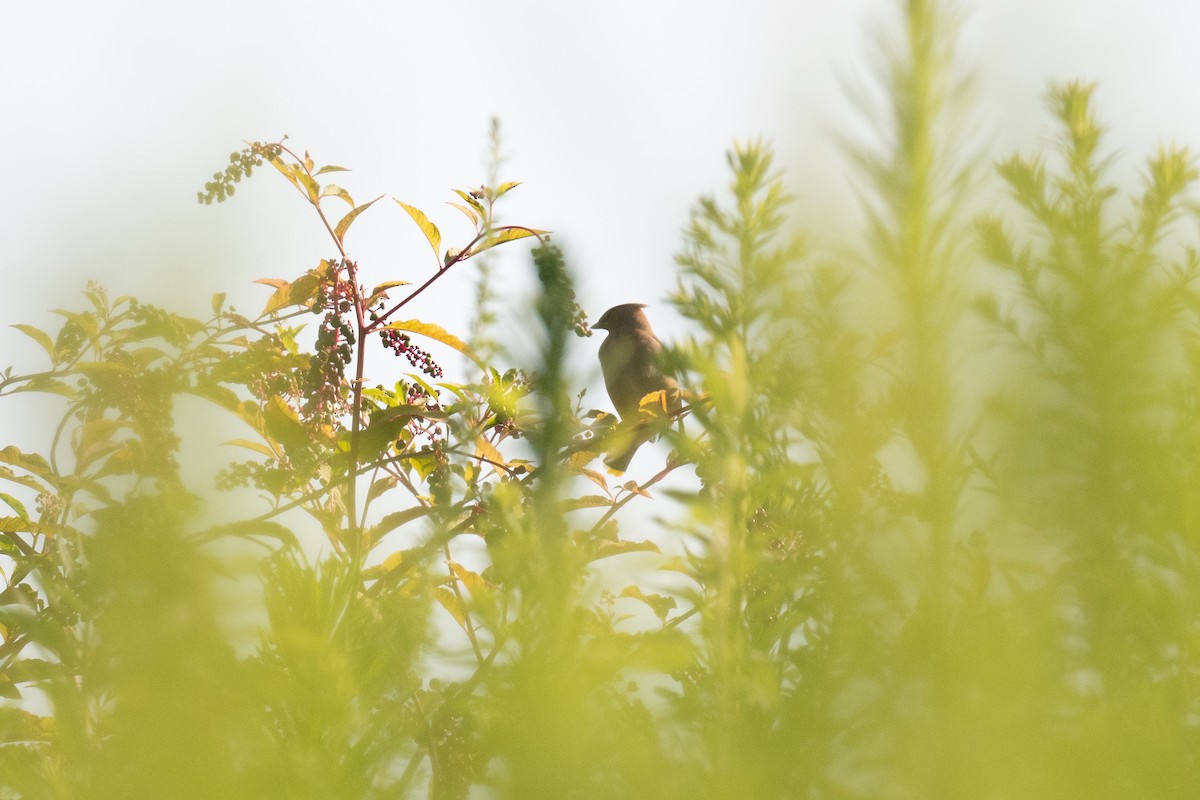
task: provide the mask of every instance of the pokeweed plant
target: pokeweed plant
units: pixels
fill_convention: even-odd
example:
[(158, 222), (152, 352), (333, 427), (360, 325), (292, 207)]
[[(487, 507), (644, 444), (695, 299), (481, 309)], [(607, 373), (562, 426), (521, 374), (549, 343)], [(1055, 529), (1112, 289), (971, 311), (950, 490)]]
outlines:
[[(260, 279), (273, 290), (259, 316), (244, 316), (214, 294), (211, 318), (193, 319), (88, 285), (85, 311), (61, 311), (65, 324), (55, 334), (16, 325), (45, 350), (50, 366), (33, 374), (2, 373), (0, 395), (39, 393), (60, 397), (66, 407), (45, 456), (6, 447), (0, 477), (36, 500), (33, 514), (16, 492), (0, 494), (13, 513), (3, 519), (4, 578), (0, 693), (23, 703), (2, 709), (6, 790), (21, 796), (213, 796), (223, 786), (227, 796), (390, 796), (423, 780), (437, 797), (458, 797), (489, 773), (489, 708), (528, 696), (531, 664), (545, 666), (544, 625), (582, 633), (575, 612), (590, 563), (615, 555), (656, 550), (651, 542), (620, 540), (614, 515), (648, 488), (632, 481), (617, 489), (591, 468), (610, 420), (600, 413), (589, 426), (568, 398), (564, 336), (588, 332), (560, 252), (534, 227), (495, 224), (494, 208), (516, 183), (456, 191), (452, 205), (471, 225), (466, 240), (446, 248), (439, 227), (415, 206), (395, 201), (426, 238), (436, 261), (423, 281), (384, 280), (369, 286), (346, 244), (353, 224), (382, 197), (362, 203), (325, 177), (346, 169), (319, 165), (282, 142), (248, 144), (198, 195), (203, 204), (227, 200), (238, 183), (269, 163), (312, 208), (336, 252), (294, 279)], [(535, 237), (548, 351), (537, 371), (496, 370), (445, 328), (406, 315), (409, 304), (455, 267), (501, 244)], [(204, 492), (184, 485), (175, 403), (183, 395), (196, 396), (228, 412), (251, 433), (226, 442), (253, 454), (218, 471), (217, 489), (252, 489), (267, 501), (267, 511), (214, 525), (201, 522)], [(270, 551), (260, 569), (264, 619), (255, 656), (238, 659), (220, 631), (224, 614), (216, 583), (235, 541), (258, 541)], [(442, 668), (422, 672), (437, 617), (461, 633), (459, 652), (473, 662), (464, 681), (445, 681)], [(480, 380), (451, 382), (422, 339), (449, 347), (477, 363)], [(367, 374), (367, 348), (390, 352), (411, 370), (389, 388)], [(296, 528), (296, 512), (307, 513), (323, 530), (330, 554), (314, 559)], [(483, 539), (493, 566), (463, 563), (452, 549), (463, 535)], [(561, 497), (566, 480), (601, 486), (605, 494), (573, 501)], [(611, 620), (591, 636), (616, 636)], [(151, 713), (156, 706), (176, 708), (170, 719)], [(52, 713), (40, 713), (30, 697), (42, 697)]]

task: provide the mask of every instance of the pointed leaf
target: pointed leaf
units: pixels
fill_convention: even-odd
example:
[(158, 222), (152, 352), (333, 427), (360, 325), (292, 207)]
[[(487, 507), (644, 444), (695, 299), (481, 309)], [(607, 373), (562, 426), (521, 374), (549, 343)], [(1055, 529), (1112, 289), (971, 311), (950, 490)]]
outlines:
[(299, 420), (297, 412), (293, 409), (281, 398), (277, 396), (272, 396), (265, 408), (265, 422), (267, 433), (277, 441), (288, 447), (300, 448), (309, 445), (309, 438), (307, 429)]
[(473, 209), (478, 213), (480, 217), (486, 219), (487, 215), (485, 209), (479, 201), (469, 193), (458, 189), (452, 190), (460, 197)]
[(29, 517), (28, 513), (24, 505), (18, 499), (7, 493), (0, 492), (0, 502), (4, 503), (14, 510), (18, 514), (21, 519), (28, 521)]
[(367, 541), (372, 545), (397, 528), (428, 515), (432, 509), (424, 506), (417, 506), (412, 508), (387, 514), (376, 524), (367, 529), (366, 534)]
[(31, 325), (25, 324), (13, 324), (12, 327), (20, 331), (36, 341), (49, 355), (52, 363), (57, 363), (57, 353), (53, 342), (47, 333)]
[(334, 165), (327, 165), (317, 169), (314, 173), (314, 175), (319, 175), (330, 172), (350, 171), (350, 169), (345, 167)]
[(472, 209), (457, 203), (451, 202), (447, 202), (447, 204), (462, 212), (471, 221), (473, 226), (478, 230), (480, 225), (480, 216)]
[(410, 555), (411, 551), (403, 550), (389, 554), (382, 563), (365, 569), (362, 576), (364, 580), (377, 580), (386, 576), (400, 567), (411, 561)]
[(490, 236), (481, 243), (472, 248), (471, 253), (477, 254), (509, 241), (535, 236), (547, 235), (548, 231), (533, 229), (513, 227), (500, 228), (497, 234)]
[(498, 198), (512, 189), (522, 184), (519, 182), (509, 181), (501, 184), (495, 191), (495, 198)]
[(675, 598), (658, 594), (646, 594), (638, 586), (628, 586), (620, 592), (619, 596), (637, 599), (649, 606), (661, 622), (665, 622), (671, 610), (676, 608), (677, 603)]
[(562, 501), (562, 509), (566, 511), (588, 508), (608, 507), (613, 505), (613, 501), (609, 498), (603, 496), (593, 495), (589, 495), (577, 498), (572, 498)]
[(476, 456), (487, 459), (495, 473), (500, 475), (505, 474), (500, 465), (504, 465), (506, 462), (504, 457), (489, 440), (482, 436), (476, 439)]
[(644, 552), (661, 553), (660, 547), (648, 540), (637, 542), (622, 540), (616, 541), (600, 541), (590, 559), (593, 561), (617, 555), (635, 552)]
[(260, 316), (265, 316), (283, 308), (299, 305), (305, 305), (316, 294), (321, 282), (321, 277), (315, 272), (310, 271), (293, 282), (277, 279), (259, 279), (254, 282), (270, 285), (277, 287), (276, 291), (268, 300)]
[(269, 458), (274, 458), (276, 454), (267, 446), (261, 443), (242, 439), (233, 439), (222, 443), (226, 445), (242, 447), (253, 451), (268, 457)]
[(298, 189), (302, 189), (297, 178), (295, 169), (283, 162), (280, 157), (270, 158), (270, 163), (287, 179)]
[(0, 450), (0, 461), (4, 462), (23, 469), (49, 482), (53, 485), (57, 485), (52, 471), (47, 461), (41, 456), (35, 453), (22, 453), (17, 447), (10, 445)]
[(394, 281), (386, 281), (374, 287), (365, 305), (370, 306), (375, 304), (389, 289), (405, 285), (411, 285), (409, 281), (398, 280)]
[(457, 337), (435, 324), (422, 322), (418, 320), (409, 320), (390, 323), (382, 329), (398, 330), (418, 334), (435, 340), (469, 356), (473, 357), (468, 345)]
[(456, 562), (450, 561), (447, 565), (452, 575), (466, 586), (475, 597), (495, 590), (495, 585)]
[(582, 474), (594, 483), (607, 492), (609, 488), (606, 477), (602, 474), (594, 470), (586, 469), (581, 469)]
[(433, 589), (433, 595), (438, 601), (451, 615), (464, 631), (468, 630), (467, 623), (467, 613), (465, 608), (459, 597), (448, 588), (439, 586)]
[(436, 257), (441, 259), (441, 235), (438, 229), (420, 209), (396, 199), (397, 203), (403, 208), (416, 223), (428, 240)]
[(355, 204), (350, 194), (343, 188), (335, 184), (327, 184), (320, 189), (320, 198), (335, 196), (343, 200), (353, 209)]
[(335, 237), (339, 243), (343, 241), (346, 233), (350, 226), (359, 215), (385, 195), (380, 196), (362, 205), (352, 208), (337, 224), (334, 231)]

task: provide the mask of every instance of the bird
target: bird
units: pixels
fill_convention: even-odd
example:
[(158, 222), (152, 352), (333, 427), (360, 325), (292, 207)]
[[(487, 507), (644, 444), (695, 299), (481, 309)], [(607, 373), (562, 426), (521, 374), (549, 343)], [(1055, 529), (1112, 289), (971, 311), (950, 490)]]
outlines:
[(663, 371), (658, 357), (664, 346), (655, 334), (643, 310), (647, 306), (639, 303), (625, 303), (606, 310), (592, 327), (608, 332), (599, 349), (599, 358), (607, 392), (621, 419), (621, 425), (628, 433), (628, 443), (616, 453), (610, 453), (605, 462), (608, 467), (617, 472), (624, 472), (637, 449), (653, 435), (635, 431), (641, 400), (645, 395), (662, 390), (668, 391), (668, 401), (678, 402), (678, 385), (674, 378)]

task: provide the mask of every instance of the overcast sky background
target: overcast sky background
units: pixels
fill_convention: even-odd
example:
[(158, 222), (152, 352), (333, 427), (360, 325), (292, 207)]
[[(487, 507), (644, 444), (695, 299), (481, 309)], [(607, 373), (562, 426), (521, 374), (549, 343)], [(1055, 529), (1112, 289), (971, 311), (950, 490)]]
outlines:
[[(214, 292), (227, 291), (235, 305), (257, 313), (268, 293), (254, 278), (297, 276), (334, 250), (307, 205), (270, 169), (243, 184), (230, 202), (205, 208), (194, 194), (244, 141), (286, 135), (318, 160), (354, 168), (337, 180), (361, 201), (386, 192), (427, 210), (451, 245), (469, 234), (463, 218), (445, 205), (450, 189), (480, 183), (489, 117), (501, 118), (509, 160), (502, 178), (525, 182), (501, 208), (504, 220), (553, 230), (578, 274), (580, 300), (594, 318), (615, 302), (646, 301), (664, 339), (684, 331), (662, 299), (675, 283), (672, 260), (692, 200), (727, 184), (723, 154), (735, 138), (764, 137), (775, 144), (794, 184), (799, 212), (818, 232), (853, 219), (854, 198), (831, 131), (863, 131), (840, 87), (868, 76), (875, 25), (901, 3), (882, 0), (620, 0), (596, 4), (536, 0), (358, 3), (244, 0), (181, 4), (144, 0), (7, 3), (0, 17), (0, 141), (6, 189), (0, 197), (4, 288), (0, 293), (0, 322), (55, 323), (48, 309), (83, 303), (77, 292), (88, 279), (199, 316)], [(982, 146), (997, 155), (1044, 145), (1051, 134), (1041, 98), (1048, 80), (1080, 77), (1099, 81), (1098, 104), (1127, 177), (1158, 141), (1200, 142), (1198, 4), (1183, 0), (981, 0), (964, 3), (963, 55), (978, 70)], [(434, 267), (422, 237), (394, 203), (382, 203), (357, 221), (347, 243), (370, 284), (391, 279), (422, 280)], [(468, 265), (421, 297), (411, 314), (465, 333), (474, 276)], [(14, 330), (0, 327), (0, 366), (37, 367), (38, 348)], [(497, 266), (505, 290), (528, 285), (531, 269), (521, 243)]]

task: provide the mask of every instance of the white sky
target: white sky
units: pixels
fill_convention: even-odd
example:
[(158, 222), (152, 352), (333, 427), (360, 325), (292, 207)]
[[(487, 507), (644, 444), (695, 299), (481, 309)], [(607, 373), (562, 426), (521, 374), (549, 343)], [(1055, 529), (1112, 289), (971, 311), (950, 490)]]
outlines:
[[(256, 176), (223, 206), (200, 207), (194, 194), (243, 139), (271, 139), (285, 133), (320, 162), (354, 167), (338, 180), (361, 201), (386, 192), (423, 208), (442, 226), (447, 245), (466, 232), (447, 190), (480, 183), (488, 118), (501, 116), (510, 159), (503, 178), (525, 181), (502, 209), (505, 220), (554, 230), (579, 275), (580, 299), (594, 318), (615, 302), (647, 301), (665, 339), (681, 327), (662, 300), (674, 283), (672, 259), (692, 200), (727, 183), (723, 155), (733, 138), (762, 136), (774, 142), (797, 185), (798, 205), (820, 231), (851, 212), (853, 203), (829, 132), (854, 126), (838, 82), (867, 74), (868, 23), (894, 4), (883, 0), (650, 0), (579, 3), (542, 0), (340, 3), (221, 0), (186, 5), (152, 0), (9, 2), (0, 13), (0, 141), (7, 189), (0, 198), (0, 244), (4, 259), (0, 322), (53, 323), (47, 309), (83, 303), (76, 291), (92, 276), (110, 287), (201, 316), (213, 291), (228, 291), (235, 304), (256, 313), (268, 291), (250, 282), (257, 277), (294, 277), (333, 251), (307, 206), (272, 170)], [(1195, 103), (1200, 5), (1188, 0), (980, 0), (965, 3), (967, 55), (979, 68), (981, 112), (998, 153), (1044, 144), (1048, 130), (1040, 96), (1048, 80), (1078, 77), (1100, 81), (1099, 106), (1129, 169), (1160, 139), (1200, 143), (1200, 104)], [(348, 242), (371, 283), (396, 278), (422, 279), (434, 266), (418, 231), (394, 204), (383, 203), (358, 220)], [(412, 314), (464, 333), (469, 306), (471, 271), (463, 271), (424, 294)], [(0, 327), (0, 365), (37, 366), (38, 349), (13, 330)], [(505, 288), (527, 284), (530, 267), (524, 256), (501, 262)]]

